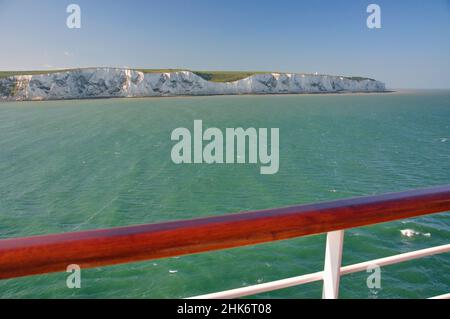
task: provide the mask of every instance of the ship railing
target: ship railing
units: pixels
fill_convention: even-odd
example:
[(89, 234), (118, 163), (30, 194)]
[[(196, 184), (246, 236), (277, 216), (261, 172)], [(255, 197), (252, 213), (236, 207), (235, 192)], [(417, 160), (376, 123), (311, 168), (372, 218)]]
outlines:
[[(65, 271), (68, 265), (77, 264), (81, 269), (171, 257), (258, 244), (326, 233), (326, 244), (323, 270), (295, 277), (229, 290), (197, 296), (192, 298), (238, 298), (323, 280), (322, 297), (326, 299), (338, 299), (341, 276), (369, 269), (374, 266), (382, 267), (432, 255), (450, 252), (450, 244), (446, 244), (345, 266), (341, 265), (344, 243), (344, 231), (348, 229), (443, 212), (450, 211), (450, 185), (431, 188), (338, 200), (280, 208), (184, 220), (141, 225), (18, 238), (0, 239), (0, 279), (4, 279), (55, 272)], [(450, 298), (450, 293), (442, 292), (443, 294), (432, 298), (439, 299)]]

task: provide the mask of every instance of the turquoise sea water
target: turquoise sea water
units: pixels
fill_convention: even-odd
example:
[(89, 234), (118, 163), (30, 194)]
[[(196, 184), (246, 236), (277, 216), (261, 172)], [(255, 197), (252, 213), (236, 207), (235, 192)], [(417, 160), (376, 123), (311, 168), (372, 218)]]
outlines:
[[(418, 188), (450, 183), (450, 91), (418, 91), (401, 93), (356, 95), (219, 96), (213, 97), (125, 99), (12, 103), (0, 103), (0, 238), (4, 238), (120, 226), (222, 214)], [(185, 297), (275, 280), (322, 270), (325, 237), (320, 235), (248, 247), (160, 260), (82, 270), (82, 289), (66, 289), (66, 273), (61, 273), (0, 281), (0, 298), (104, 298), (119, 297), (156, 298)], [(178, 127), (192, 128), (194, 119), (202, 119), (204, 127), (280, 127), (280, 169), (277, 175), (259, 175), (259, 165), (174, 165), (171, 160), (171, 131)], [(343, 265), (447, 243), (450, 237), (450, 213), (433, 215), (346, 231)], [(340, 294), (341, 298), (423, 298), (448, 292), (450, 285), (450, 253), (382, 268), (382, 289), (375, 294), (366, 287), (367, 272), (342, 277)], [(263, 294), (256, 297), (287, 298), (321, 298), (320, 282)], [(401, 229), (412, 229), (421, 234), (409, 238), (401, 235)]]

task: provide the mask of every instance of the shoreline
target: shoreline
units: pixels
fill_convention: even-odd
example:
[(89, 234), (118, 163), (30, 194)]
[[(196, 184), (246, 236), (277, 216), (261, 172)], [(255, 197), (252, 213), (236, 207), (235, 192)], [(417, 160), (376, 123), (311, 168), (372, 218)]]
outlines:
[(289, 73), (256, 73), (252, 75), (245, 74), (243, 78), (224, 81), (225, 74), (216, 75), (215, 81), (209, 78), (214, 73), (197, 73), (189, 71), (163, 72), (142, 72), (130, 69), (99, 68), (76, 71), (58, 72), (52, 74), (38, 75), (22, 75), (0, 79), (0, 100), (7, 101), (70, 100), (120, 98), (205, 96), (226, 95), (321, 94), (319, 93), (329, 94), (386, 92), (385, 83), (376, 80), (367, 78), (324, 75), (309, 75)]
[(15, 103), (38, 102), (78, 101), (101, 100), (109, 100), (132, 99), (152, 99), (183, 98), (210, 97), (223, 97), (227, 96), (231, 97), (256, 96), (299, 96), (322, 95), (336, 95), (343, 96), (352, 95), (350, 96), (367, 95), (392, 94), (401, 93), (407, 93), (407, 90), (385, 90), (387, 91), (348, 92), (350, 91), (332, 92), (316, 92), (294, 93), (268, 93), (228, 94), (219, 94), (185, 95), (150, 96), (110, 97), (97, 97), (75, 98), (47, 99), (23, 100), (14, 100), (0, 99), (0, 103)]

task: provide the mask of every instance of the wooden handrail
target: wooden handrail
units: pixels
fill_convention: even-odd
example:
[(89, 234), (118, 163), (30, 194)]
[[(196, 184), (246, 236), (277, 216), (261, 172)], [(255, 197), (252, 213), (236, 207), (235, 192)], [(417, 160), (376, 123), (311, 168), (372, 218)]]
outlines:
[(281, 208), (170, 222), (68, 233), (20, 238), (0, 239), (0, 279), (10, 278), (51, 272), (64, 271), (69, 264), (78, 264), (81, 268), (85, 268), (183, 255), (255, 244), (357, 227), (450, 210), (450, 185), (439, 187), (373, 196), (369, 196)]

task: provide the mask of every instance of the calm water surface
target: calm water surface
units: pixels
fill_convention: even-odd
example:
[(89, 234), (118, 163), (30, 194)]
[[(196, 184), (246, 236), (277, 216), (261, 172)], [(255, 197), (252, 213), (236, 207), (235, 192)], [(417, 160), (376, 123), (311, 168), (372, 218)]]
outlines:
[[(450, 91), (421, 91), (394, 94), (352, 95), (242, 96), (130, 99), (5, 103), (0, 103), (0, 238), (102, 228), (214, 215), (425, 187), (450, 183)], [(86, 298), (117, 297), (157, 298), (184, 297), (265, 282), (320, 270), (323, 265), (324, 236), (313, 236), (285, 241), (185, 257), (82, 270), (82, 289), (70, 290), (65, 285), (66, 273), (61, 273), (0, 281), (0, 298), (57, 298), (82, 297)], [(171, 131), (178, 127), (192, 128), (194, 119), (202, 119), (204, 127), (280, 127), (280, 169), (277, 175), (259, 175), (259, 165), (174, 165), (171, 160)], [(348, 264), (447, 243), (450, 237), (450, 213), (429, 216), (346, 231), (343, 263)], [(341, 298), (418, 298), (447, 293), (450, 286), (450, 254), (445, 254), (382, 268), (382, 289), (375, 295), (366, 286), (367, 272), (342, 277)], [(321, 283), (315, 283), (264, 294), (257, 297), (321, 298)], [(410, 238), (400, 235), (402, 229), (412, 229), (420, 234)]]

